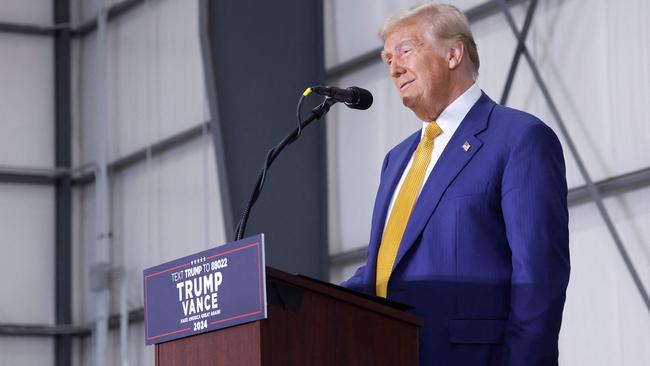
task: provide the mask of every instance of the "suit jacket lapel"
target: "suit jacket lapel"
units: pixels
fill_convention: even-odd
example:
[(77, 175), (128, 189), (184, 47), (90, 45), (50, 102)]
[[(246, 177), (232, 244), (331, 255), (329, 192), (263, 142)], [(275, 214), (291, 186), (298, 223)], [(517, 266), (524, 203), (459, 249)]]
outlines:
[[(415, 242), (424, 228), (429, 218), (436, 208), (442, 195), (446, 189), (482, 146), (482, 142), (475, 135), (487, 128), (487, 121), (495, 103), (487, 95), (483, 94), (468, 113), (448, 143), (429, 176), (416, 202), (400, 245), (393, 269), (398, 265), (400, 261)], [(466, 140), (471, 146), (469, 150), (465, 151), (462, 146)]]

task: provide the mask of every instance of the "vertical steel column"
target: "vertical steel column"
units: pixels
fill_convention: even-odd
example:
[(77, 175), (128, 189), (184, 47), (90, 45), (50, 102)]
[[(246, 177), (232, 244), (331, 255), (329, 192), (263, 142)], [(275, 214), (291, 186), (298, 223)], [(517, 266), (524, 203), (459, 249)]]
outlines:
[[(68, 325), (72, 323), (72, 299), (71, 262), (72, 252), (71, 213), (72, 209), (71, 178), (69, 174), (64, 174), (56, 178), (55, 195), (55, 320), (57, 325)], [(60, 27), (54, 32), (54, 85), (55, 139), (55, 168), (69, 169), (71, 165), (71, 63), (70, 51), (71, 41), (69, 27)], [(55, 366), (66, 366), (71, 364), (72, 339), (71, 335), (58, 335), (55, 339)], [(70, 0), (54, 0), (53, 6), (54, 10), (53, 18), (54, 24), (68, 24), (70, 20)]]
[(537, 8), (538, 0), (532, 0), (527, 11), (523, 27), (521, 32), (517, 38), (517, 45), (515, 53), (513, 57), (500, 102), (500, 104), (505, 105), (508, 99), (519, 63), (532, 22), (536, 8)]
[[(525, 38), (524, 34), (518, 30), (513, 17), (505, 1), (506, 0), (497, 0), (506, 19), (508, 24), (518, 41), (517, 52), (523, 54), (532, 71), (534, 77), (553, 116), (558, 124), (561, 133), (574, 158), (585, 183), (590, 196), (596, 205), (634, 282), (647, 309), (650, 313), (650, 298), (618, 233), (603, 202), (601, 193), (593, 182), (580, 155), (556, 106), (534, 60), (530, 54), (524, 42)], [(530, 5), (529, 12), (531, 18), (536, 4), (536, 0), (532, 0), (534, 2)], [(510, 70), (513, 75), (516, 70), (516, 63), (517, 58), (515, 55), (514, 70)], [(531, 19), (527, 19), (529, 24)]]
[(96, 145), (98, 172), (95, 182), (95, 207), (96, 241), (94, 262), (91, 267), (91, 289), (94, 295), (95, 309), (95, 326), (93, 336), (93, 364), (97, 366), (103, 366), (107, 364), (108, 326), (111, 298), (110, 284), (112, 241), (110, 209), (111, 204), (108, 159), (110, 131), (108, 117), (108, 59), (107, 22), (108, 10), (105, 5), (105, 0), (96, 0), (97, 8), (97, 42), (96, 49), (97, 55), (94, 85), (96, 89), (96, 108), (95, 112), (96, 136)]

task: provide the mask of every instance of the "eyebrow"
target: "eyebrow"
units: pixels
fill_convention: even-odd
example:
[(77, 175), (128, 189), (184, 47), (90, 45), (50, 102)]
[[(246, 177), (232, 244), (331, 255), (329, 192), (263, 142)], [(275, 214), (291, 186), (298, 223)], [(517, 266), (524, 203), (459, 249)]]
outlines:
[(417, 46), (422, 42), (420, 42), (416, 40), (408, 39), (399, 43), (395, 48), (395, 49), (399, 49), (405, 46), (406, 45), (410, 45)]
[[(403, 41), (402, 41), (395, 46), (393, 50), (398, 50), (406, 45), (412, 45), (416, 47), (422, 43), (412, 39), (408, 39)], [(381, 58), (383, 62), (388, 62), (388, 57), (392, 54), (384, 50), (383, 49), (380, 54)]]

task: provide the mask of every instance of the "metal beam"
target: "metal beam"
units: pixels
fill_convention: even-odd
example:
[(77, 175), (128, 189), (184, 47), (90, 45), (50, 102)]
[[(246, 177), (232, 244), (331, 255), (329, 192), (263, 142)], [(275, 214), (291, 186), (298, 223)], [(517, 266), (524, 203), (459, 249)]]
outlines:
[(11, 324), (0, 324), (0, 336), (13, 336), (36, 337), (50, 337), (54, 336), (81, 337), (90, 336), (92, 332), (90, 327), (63, 325), (44, 325), (22, 324)]
[(506, 105), (512, 86), (514, 79), (525, 44), (526, 39), (528, 35), (534, 14), (537, 7), (538, 0), (532, 0), (527, 11), (522, 30), (517, 39), (517, 46), (511, 64), (501, 98), (499, 104)]
[[(595, 183), (596, 187), (603, 197), (607, 197), (650, 186), (650, 167), (639, 170), (603, 180)], [(569, 206), (574, 206), (585, 203), (591, 202), (591, 197), (588, 186), (585, 185), (568, 190), (568, 200)]]
[[(143, 322), (145, 318), (144, 315), (144, 307), (133, 309), (128, 312), (128, 324), (134, 324)], [(120, 314), (113, 314), (109, 316), (108, 325), (109, 329), (116, 329), (120, 327)]]
[[(127, 14), (128, 12), (145, 3), (145, 0), (126, 0), (115, 4), (111, 6), (107, 9), (107, 21), (109, 22), (117, 19), (123, 15)], [(75, 28), (71, 29), (73, 36), (85, 36), (97, 29), (97, 17), (93, 17), (93, 18), (84, 22), (80, 25)]]
[[(499, 4), (497, 0), (489, 0), (491, 1), (486, 1), (467, 10), (464, 13), (470, 23), (478, 21), (493, 15), (498, 14), (500, 9)], [(506, 4), (510, 7), (521, 4), (528, 0), (506, 0)]]
[(381, 61), (380, 54), (382, 49), (381, 47), (377, 47), (360, 55), (338, 64), (326, 70), (326, 78), (329, 80), (337, 78), (364, 68)]
[(44, 25), (38, 25), (18, 23), (0, 22), (0, 32), (20, 34), (27, 35), (50, 36), (54, 36), (57, 29), (64, 28), (69, 28), (65, 25), (59, 27)]
[[(83, 325), (76, 325), (64, 324), (54, 325), (32, 324), (26, 324), (6, 323), (0, 325), (0, 336), (13, 336), (36, 337), (57, 337), (61, 336), (76, 337), (87, 337), (92, 335), (93, 324)], [(128, 320), (129, 324), (134, 324), (144, 322), (144, 308), (137, 308), (129, 311), (128, 316)], [(120, 322), (120, 314), (112, 314), (109, 318), (108, 323), (109, 329), (115, 329), (119, 328)]]
[[(70, 24), (69, 21), (54, 22), (54, 25), (41, 25), (20, 23), (4, 22), (0, 22), (0, 32), (21, 34), (43, 36), (56, 36), (57, 31), (69, 31), (72, 37), (82, 37), (91, 33), (97, 29), (97, 20), (95, 16), (91, 19), (86, 21), (75, 27)], [(140, 5), (144, 4), (145, 0), (124, 0), (124, 1), (114, 4), (107, 9), (108, 13), (108, 22), (115, 20), (128, 13)]]
[[(334, 66), (326, 70), (326, 79), (330, 80), (361, 69), (375, 63), (381, 62), (380, 53), (383, 47), (378, 47), (351, 59)], [(497, 0), (490, 0), (471, 8), (464, 12), (470, 23), (473, 23), (480, 20), (495, 14), (499, 13), (499, 4)], [(527, 0), (507, 0), (507, 5), (510, 7), (520, 4)]]
[[(152, 157), (165, 153), (181, 145), (183, 145), (201, 137), (205, 128), (209, 128), (209, 122), (205, 122), (201, 124), (183, 131), (146, 147), (140, 149), (134, 152), (109, 163), (108, 168), (110, 174), (118, 173), (128, 168), (145, 161), (149, 151)], [(91, 172), (87, 172), (73, 178), (73, 185), (85, 185), (94, 181), (96, 176)]]
[[(46, 169), (24, 167), (0, 166), (0, 183), (13, 183), (47, 185), (52, 185), (56, 183), (57, 179), (67, 176), (72, 176), (72, 183), (75, 185), (84, 185), (94, 181), (94, 172), (84, 169), (76, 168), (71, 170), (66, 168)], [(109, 164), (109, 167), (112, 172), (118, 172), (146, 160), (147, 149), (151, 149), (152, 156), (158, 155), (169, 151), (179, 146), (190, 142), (202, 136), (204, 128), (210, 129), (210, 122), (205, 122), (180, 132), (144, 148), (138, 150)], [(81, 173), (77, 174), (81, 169)]]
[(330, 262), (330, 266), (342, 266), (355, 263), (360, 261), (366, 258), (368, 249), (365, 246), (360, 248), (354, 249), (334, 254), (329, 256)]
[(4, 166), (0, 166), (0, 183), (17, 183), (43, 185), (51, 185), (57, 182), (56, 180), (67, 173), (67, 169), (45, 169), (21, 167)]
[[(57, 177), (55, 188), (55, 254), (53, 259), (55, 271), (54, 275), (55, 289), (55, 325), (62, 326), (72, 323), (72, 182), (69, 174), (64, 174)], [(71, 141), (72, 126), (71, 105), (71, 37), (68, 27), (56, 30), (54, 37), (54, 77), (55, 139), (55, 166), (59, 169), (70, 170), (72, 162)], [(57, 335), (55, 339), (55, 366), (61, 366), (71, 365), (72, 360), (72, 337), (65, 332)], [(70, 0), (53, 0), (54, 13), (53, 20), (55, 24), (67, 24), (70, 20)]]

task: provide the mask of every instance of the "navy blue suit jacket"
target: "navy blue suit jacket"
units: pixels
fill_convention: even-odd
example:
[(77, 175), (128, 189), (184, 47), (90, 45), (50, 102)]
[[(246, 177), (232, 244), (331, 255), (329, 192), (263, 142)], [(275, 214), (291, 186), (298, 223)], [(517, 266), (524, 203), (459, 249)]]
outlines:
[[(558, 357), (558, 337), (569, 274), (567, 189), (563, 153), (557, 137), (549, 127), (532, 115), (498, 105), (483, 94), (464, 119), (444, 150), (424, 185), (413, 210), (400, 245), (388, 286), (388, 298), (416, 306), (413, 312), (426, 320), (420, 334), (420, 365), (460, 365), (467, 366), (490, 365), (556, 365)], [(367, 261), (343, 286), (375, 295), (376, 259), (391, 198), (401, 175), (420, 139), (419, 130), (390, 151), (385, 158), (373, 213)], [(466, 141), (471, 147), (466, 151), (461, 147)]]

